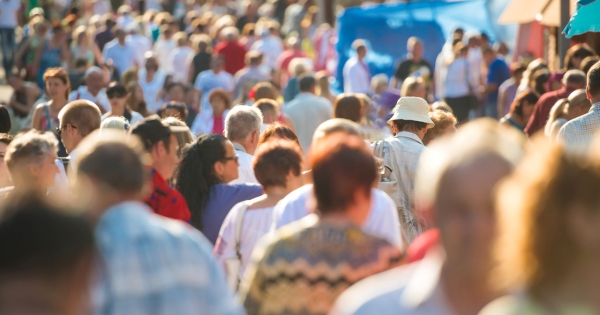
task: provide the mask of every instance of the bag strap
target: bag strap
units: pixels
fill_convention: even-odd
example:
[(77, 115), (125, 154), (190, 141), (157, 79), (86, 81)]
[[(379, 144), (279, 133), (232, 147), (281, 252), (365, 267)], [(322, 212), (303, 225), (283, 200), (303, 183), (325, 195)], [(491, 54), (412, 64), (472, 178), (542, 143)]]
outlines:
[[(235, 234), (234, 238), (235, 244), (235, 250), (237, 259), (240, 261), (240, 270), (241, 268), (241, 262), (242, 258), (241, 251), (241, 235), (244, 218), (246, 212), (249, 206), (247, 202), (243, 202), (242, 206), (240, 210), (240, 215), (235, 227)], [(239, 285), (239, 281), (238, 281), (236, 286), (236, 290)], [(239, 276), (239, 272), (238, 270), (238, 274)]]

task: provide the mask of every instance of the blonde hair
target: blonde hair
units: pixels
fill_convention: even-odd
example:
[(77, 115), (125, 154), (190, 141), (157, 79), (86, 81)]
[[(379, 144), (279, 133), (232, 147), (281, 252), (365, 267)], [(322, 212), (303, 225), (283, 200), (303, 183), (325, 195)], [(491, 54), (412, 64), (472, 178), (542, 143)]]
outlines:
[(418, 86), (423, 85), (425, 84), (422, 78), (418, 77), (407, 77), (403, 82), (401, 88), (401, 97), (413, 96), (412, 93), (416, 90)]
[(552, 127), (553, 123), (560, 118), (564, 117), (566, 113), (565, 114), (566, 107), (569, 103), (567, 99), (560, 99), (555, 103), (551, 109), (549, 114), (549, 118), (546, 123), (544, 130), (545, 135), (551, 137), (555, 136), (551, 135)]
[(441, 136), (446, 129), (450, 126), (455, 126), (458, 122), (457, 118), (451, 113), (440, 110), (434, 110), (436, 111), (429, 112), (429, 116), (434, 123), (435, 124), (433, 128), (428, 129), (423, 139), (423, 144), (428, 145), (430, 141), (437, 138)]
[(499, 210), (499, 235), (495, 248), (495, 253), (497, 264), (491, 281), (502, 289), (511, 289), (524, 287), (534, 295), (540, 290), (558, 286), (578, 258), (584, 254), (578, 245), (575, 235), (578, 231), (573, 231), (569, 223), (569, 217), (575, 207), (588, 212), (597, 212), (600, 199), (597, 189), (600, 185), (600, 160), (597, 154), (588, 156), (569, 154), (562, 145), (553, 145), (545, 139), (538, 139), (525, 162), (521, 164), (510, 178), (501, 185), (498, 191), (497, 206)]

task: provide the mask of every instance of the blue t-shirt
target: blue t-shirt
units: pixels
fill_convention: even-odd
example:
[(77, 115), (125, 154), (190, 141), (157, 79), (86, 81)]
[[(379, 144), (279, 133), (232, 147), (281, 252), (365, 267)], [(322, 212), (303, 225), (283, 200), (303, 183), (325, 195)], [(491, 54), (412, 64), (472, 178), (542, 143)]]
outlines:
[(234, 185), (218, 184), (211, 188), (210, 196), (202, 217), (202, 228), (201, 232), (208, 238), (210, 242), (214, 245), (218, 236), (222, 223), (229, 212), (237, 203), (255, 198), (263, 194), (262, 186), (253, 184), (238, 184)]
[(488, 66), (488, 73), (487, 80), (488, 84), (495, 83), (497, 87), (494, 92), (488, 94), (487, 98), (487, 102), (493, 104), (497, 103), (498, 95), (498, 89), (500, 85), (510, 78), (510, 71), (505, 61), (501, 59), (497, 58)]

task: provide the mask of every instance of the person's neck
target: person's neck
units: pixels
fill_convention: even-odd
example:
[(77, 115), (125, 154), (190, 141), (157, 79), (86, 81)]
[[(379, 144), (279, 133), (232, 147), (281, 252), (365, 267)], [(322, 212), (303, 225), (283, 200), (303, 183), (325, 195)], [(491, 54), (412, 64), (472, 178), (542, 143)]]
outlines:
[(330, 224), (335, 225), (350, 225), (348, 224), (360, 226), (362, 224), (350, 216), (349, 216), (347, 211), (341, 212), (342, 211), (338, 212), (331, 213), (324, 215), (320, 215), (320, 221)]
[(118, 44), (121, 46), (125, 46), (125, 40), (121, 41), (122, 40), (118, 40)]
[(99, 89), (90, 89), (88, 86), (87, 88), (88, 92), (93, 96), (94, 96), (94, 97), (98, 95), (98, 94), (101, 90), (101, 88)]
[(412, 58), (413, 62), (414, 62), (418, 63), (422, 61), (422, 56), (417, 56), (413, 55)]
[(560, 310), (570, 307), (585, 307), (594, 314), (600, 314), (600, 271), (598, 268), (598, 257), (592, 254), (591, 257), (581, 258), (581, 261), (570, 267), (570, 269), (564, 277), (564, 281), (552, 286), (544, 286), (544, 288), (535, 292), (533, 297), (536, 299), (548, 309), (559, 314)]
[(499, 295), (486, 286), (488, 275), (473, 275), (463, 270), (453, 270), (445, 261), (440, 275), (440, 279), (445, 297), (457, 314), (473, 315), (477, 314), (482, 308)]
[(152, 82), (156, 73), (156, 70), (153, 69), (149, 70), (147, 68), (146, 73), (146, 79), (147, 83)]
[(125, 107), (123, 106), (111, 106), (110, 116), (124, 116), (125, 111)]
[(50, 106), (54, 109), (61, 109), (67, 104), (67, 100), (66, 97), (62, 96), (57, 97), (53, 98)]
[(134, 201), (140, 201), (138, 197), (130, 194), (126, 194), (113, 191), (111, 192), (94, 192), (98, 196), (92, 200), (88, 200), (88, 209), (90, 209), (94, 220), (97, 221), (103, 216), (105, 212), (118, 205), (125, 202)]
[(593, 105), (599, 103), (600, 103), (600, 96), (598, 97), (592, 97), (590, 100), (591, 104)]
[(213, 117), (222, 117), (224, 113), (225, 109), (219, 109), (217, 110), (213, 109)]
[(249, 141), (234, 141), (233, 140), (234, 144), (238, 144), (239, 146), (243, 147), (246, 153), (252, 155), (254, 154), (255, 148), (254, 150), (250, 150), (252, 149), (251, 143), (250, 145)]

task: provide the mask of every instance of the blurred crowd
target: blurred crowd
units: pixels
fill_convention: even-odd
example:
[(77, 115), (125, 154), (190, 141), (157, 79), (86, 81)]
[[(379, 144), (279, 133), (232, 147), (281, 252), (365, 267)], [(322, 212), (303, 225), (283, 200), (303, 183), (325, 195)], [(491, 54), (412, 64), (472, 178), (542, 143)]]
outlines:
[(10, 101), (0, 106), (0, 314), (575, 314), (600, 314), (600, 213), (600, 161), (597, 153), (600, 148), (600, 59), (585, 43), (570, 47), (561, 70), (552, 71), (545, 60), (511, 55), (508, 45), (457, 28), (434, 61), (424, 59), (425, 42), (413, 36), (406, 42), (408, 55), (397, 57), (392, 76), (370, 72), (368, 40), (357, 38), (337, 86), (333, 74), (337, 66), (335, 28), (317, 22), (316, 3), (306, 0), (244, 1), (74, 1), (38, 1), (0, 0), (0, 41), (6, 81), (14, 90)]

